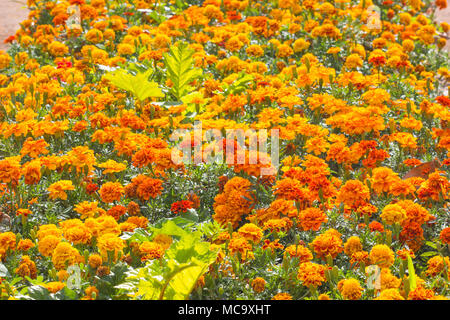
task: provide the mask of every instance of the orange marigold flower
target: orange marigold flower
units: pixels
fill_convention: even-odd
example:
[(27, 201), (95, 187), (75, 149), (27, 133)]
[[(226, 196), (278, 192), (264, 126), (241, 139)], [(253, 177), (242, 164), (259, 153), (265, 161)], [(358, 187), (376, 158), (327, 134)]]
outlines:
[(244, 238), (248, 240), (253, 242), (254, 244), (258, 244), (261, 240), (263, 236), (263, 232), (262, 231), (259, 227), (252, 223), (247, 223), (238, 229), (238, 234)]
[(370, 198), (370, 192), (368, 187), (361, 182), (357, 180), (348, 180), (341, 188), (339, 191), (338, 196), (339, 201), (343, 203), (348, 206), (356, 208), (366, 203)]
[(258, 277), (253, 280), (252, 279), (251, 285), (253, 289), (256, 293), (260, 293), (264, 291), (266, 283), (266, 282), (263, 278), (259, 277)]
[(67, 195), (65, 191), (71, 190), (75, 190), (75, 188), (73, 185), (71, 180), (61, 180), (59, 181), (54, 183), (49, 186), (47, 190), (50, 192), (49, 197), (53, 200), (58, 199), (67, 200)]
[(443, 243), (448, 244), (450, 244), (450, 227), (447, 227), (442, 230), (440, 234), (440, 239)]
[(35, 247), (34, 243), (29, 239), (22, 239), (18, 242), (17, 246), (17, 250), (22, 251), (27, 251), (32, 248)]
[(390, 189), (392, 184), (393, 183), (398, 179), (398, 175), (389, 168), (383, 167), (378, 167), (374, 169), (373, 168), (371, 180), (370, 178), (372, 188), (376, 193), (380, 194), (384, 192), (389, 192)]
[(413, 290), (410, 291), (408, 295), (408, 300), (430, 300), (432, 297), (433, 299), (434, 294), (433, 290), (424, 288), (423, 286), (419, 286)]
[(349, 279), (345, 279), (338, 282), (337, 287), (343, 298), (347, 300), (358, 300), (360, 299), (362, 295), (363, 289), (360, 285), (359, 281), (355, 279), (351, 278)]
[(142, 255), (141, 260), (146, 261), (144, 260), (159, 259), (163, 257), (165, 251), (163, 247), (159, 244), (155, 242), (145, 241), (144, 240), (139, 247), (139, 251)]
[(328, 220), (327, 215), (321, 210), (317, 208), (313, 207), (300, 211), (299, 216), (299, 222), (304, 231), (312, 230), (317, 232), (322, 224), (322, 223), (326, 223)]
[(381, 244), (379, 245), (375, 245), (370, 252), (369, 257), (371, 261), (372, 264), (376, 264), (381, 268), (389, 268), (394, 262), (394, 253), (387, 245)]
[(273, 296), (271, 300), (292, 300), (292, 296), (290, 294), (282, 292), (283, 293), (279, 293), (274, 296)]
[(298, 280), (300, 280), (304, 286), (309, 287), (311, 286), (316, 287), (320, 286), (324, 282), (326, 281), (325, 274), (325, 267), (322, 265), (310, 262), (305, 262), (300, 264), (299, 269), (297, 275)]
[(155, 198), (159, 195), (160, 195), (163, 189), (162, 184), (163, 182), (160, 180), (147, 177), (140, 183), (139, 183), (136, 191), (139, 198), (145, 200), (149, 200), (151, 196), (151, 198)]
[(118, 182), (105, 182), (107, 183), (103, 184), (99, 191), (102, 201), (106, 203), (111, 203), (115, 201), (119, 201), (124, 193), (124, 187)]
[(311, 244), (317, 256), (326, 261), (327, 256), (331, 256), (334, 260), (339, 253), (343, 251), (342, 241), (340, 237), (341, 237), (340, 233), (333, 229), (329, 229), (324, 233), (318, 236), (313, 240)]
[(102, 265), (103, 261), (101, 255), (97, 254), (91, 254), (88, 259), (88, 265), (94, 269), (95, 269)]

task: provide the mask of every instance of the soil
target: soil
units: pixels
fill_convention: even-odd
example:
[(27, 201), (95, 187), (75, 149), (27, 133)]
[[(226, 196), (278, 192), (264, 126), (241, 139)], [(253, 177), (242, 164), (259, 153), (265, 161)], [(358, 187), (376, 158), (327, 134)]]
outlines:
[(16, 31), (20, 28), (19, 23), (24, 20), (28, 17), (28, 11), (25, 0), (0, 0), (0, 50), (6, 50), (9, 45), (4, 43), (4, 40), (10, 36), (15, 34)]

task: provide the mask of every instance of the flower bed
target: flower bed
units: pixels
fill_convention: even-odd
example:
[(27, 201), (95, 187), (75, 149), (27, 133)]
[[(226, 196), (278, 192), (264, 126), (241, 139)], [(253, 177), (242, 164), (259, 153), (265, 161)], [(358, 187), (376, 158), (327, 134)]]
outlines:
[(29, 15), (15, 35), (8, 38), (9, 51), (0, 53), (0, 299), (217, 299), (422, 300), (449, 299), (450, 253), (449, 179), (450, 114), (448, 54), (443, 50), (450, 25), (433, 23), (434, 10), (446, 7), (446, 0), (428, 1), (273, 1), (205, 0), (184, 1), (28, 0)]

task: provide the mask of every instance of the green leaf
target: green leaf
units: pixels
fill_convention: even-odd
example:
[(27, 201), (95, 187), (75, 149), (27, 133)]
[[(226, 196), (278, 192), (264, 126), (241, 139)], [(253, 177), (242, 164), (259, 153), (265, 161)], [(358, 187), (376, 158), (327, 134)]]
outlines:
[(179, 237), (180, 239), (172, 244), (167, 250), (164, 257), (159, 260), (153, 260), (147, 263), (145, 267), (129, 271), (127, 274), (126, 282), (116, 286), (115, 288), (121, 289), (128, 293), (129, 297), (148, 299), (169, 299), (174, 300), (183, 299), (187, 299), (201, 276), (215, 260), (217, 256), (217, 252), (210, 250), (210, 243), (201, 241), (202, 233), (198, 231), (193, 232), (189, 232), (176, 225), (174, 221), (170, 220), (164, 222), (161, 228), (153, 228), (154, 234), (161, 233)]
[(194, 90), (190, 85), (192, 81), (198, 78), (202, 75), (202, 70), (194, 67), (194, 61), (192, 57), (194, 52), (193, 50), (189, 48), (187, 43), (180, 43), (176, 46), (171, 46), (169, 52), (164, 55), (164, 60), (167, 71), (167, 77), (172, 81), (173, 85), (170, 91), (178, 101), (181, 101), (184, 96)]
[(44, 287), (39, 285), (35, 285), (28, 288), (28, 296), (33, 300), (51, 300), (50, 292)]
[(144, 72), (137, 70), (136, 75), (134, 75), (123, 69), (119, 69), (114, 71), (107, 73), (104, 77), (108, 80), (115, 86), (123, 90), (127, 91), (131, 93), (141, 102), (150, 97), (164, 97), (163, 93), (156, 82), (150, 81), (148, 79), (152, 72), (151, 68)]
[(410, 256), (408, 256), (408, 263), (409, 281), (409, 286), (410, 290), (414, 290), (416, 287), (416, 279), (415, 272), (412, 260)]
[(424, 257), (439, 255), (438, 254), (440, 253), (433, 251), (427, 251), (429, 252), (425, 252), (420, 255)]

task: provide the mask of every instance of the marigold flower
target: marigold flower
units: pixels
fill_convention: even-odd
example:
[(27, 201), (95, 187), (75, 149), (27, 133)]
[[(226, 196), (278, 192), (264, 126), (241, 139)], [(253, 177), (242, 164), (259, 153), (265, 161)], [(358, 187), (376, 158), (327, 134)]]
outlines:
[(99, 191), (102, 201), (106, 203), (111, 203), (115, 201), (119, 201), (124, 193), (124, 187), (118, 182), (106, 182), (106, 183), (102, 185)]
[(53, 251), (52, 257), (52, 261), (54, 265), (57, 270), (66, 269), (66, 267), (72, 265), (76, 263), (82, 262), (82, 258), (77, 249), (73, 248), (69, 243), (65, 242), (60, 242)]
[(110, 251), (113, 255), (113, 260), (117, 260), (118, 256), (122, 251), (125, 246), (124, 241), (116, 235), (110, 233), (106, 233), (102, 235), (97, 239), (97, 246), (102, 256), (102, 259), (106, 261), (108, 260), (108, 254)]
[(376, 300), (405, 300), (403, 296), (399, 293), (398, 289), (394, 288), (389, 288), (391, 289), (386, 289), (382, 291), (381, 292), (379, 296), (374, 299)]
[(310, 250), (306, 247), (302, 245), (298, 244), (299, 245), (291, 245), (285, 248), (285, 256), (289, 255), (291, 257), (295, 257), (299, 258), (299, 263), (307, 262), (311, 261), (313, 258), (313, 256)]
[(142, 254), (141, 258), (144, 262), (144, 260), (159, 259), (163, 257), (165, 251), (163, 247), (159, 244), (155, 242), (145, 241), (144, 240), (139, 247), (139, 252)]
[(405, 218), (406, 220), (406, 212), (400, 205), (396, 204), (388, 204), (383, 210), (380, 216), (385, 223), (389, 225), (398, 224), (400, 224)]
[(335, 229), (329, 229), (324, 233), (316, 237), (311, 243), (312, 246), (317, 256), (326, 261), (327, 256), (331, 256), (334, 260), (339, 253), (343, 251), (341, 236)]
[(298, 216), (300, 224), (304, 231), (310, 230), (317, 231), (318, 231), (322, 223), (327, 223), (328, 219), (325, 213), (321, 210), (317, 208), (313, 207), (312, 207), (301, 211)]
[(346, 255), (350, 257), (355, 253), (361, 251), (363, 249), (360, 238), (357, 236), (353, 236), (349, 238), (344, 245), (344, 251)]
[(349, 279), (345, 279), (338, 282), (337, 287), (344, 299), (349, 300), (358, 300), (360, 299), (362, 295), (363, 289), (360, 285), (359, 281), (355, 279), (351, 278)]
[(309, 287), (311, 286), (316, 287), (320, 286), (324, 282), (326, 281), (325, 274), (325, 267), (322, 265), (310, 262), (305, 262), (300, 264), (299, 269), (297, 274), (297, 278), (301, 281), (304, 286)]
[(88, 259), (88, 265), (94, 269), (95, 269), (102, 265), (103, 260), (102, 259), (101, 255), (95, 254), (91, 254)]
[(370, 258), (372, 264), (376, 264), (381, 268), (389, 268), (394, 262), (394, 253), (387, 245), (381, 244), (379, 245), (375, 245), (372, 249), (369, 254), (369, 258)]
[(446, 244), (450, 244), (450, 227), (447, 227), (442, 230), (439, 237), (442, 242)]
[(264, 291), (266, 283), (266, 282), (263, 278), (259, 277), (256, 277), (256, 278), (252, 280), (251, 285), (253, 289), (256, 293), (260, 293)]
[(65, 191), (71, 190), (75, 190), (75, 185), (74, 187), (71, 180), (61, 180), (59, 181), (54, 183), (49, 186), (47, 190), (50, 192), (49, 197), (53, 200), (58, 199), (67, 200), (67, 195)]
[(290, 294), (282, 292), (283, 293), (279, 293), (274, 296), (273, 296), (271, 300), (292, 300), (292, 296)]

